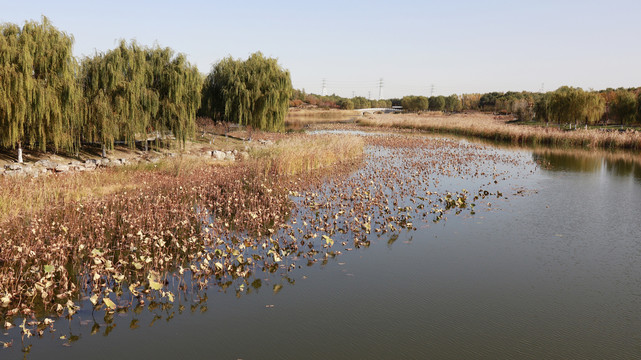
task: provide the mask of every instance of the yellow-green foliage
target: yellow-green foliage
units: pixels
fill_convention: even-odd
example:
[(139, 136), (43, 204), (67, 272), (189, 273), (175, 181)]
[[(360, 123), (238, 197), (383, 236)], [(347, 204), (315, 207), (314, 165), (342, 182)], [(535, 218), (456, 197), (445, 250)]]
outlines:
[(195, 115), (200, 102), (201, 78), (196, 68), (188, 63), (182, 53), (175, 56), (170, 48), (144, 48), (133, 42), (129, 46), (122, 40), (119, 47), (104, 54), (98, 54), (83, 61), (82, 78), (87, 108), (87, 124), (85, 136), (92, 141), (99, 141), (111, 148), (115, 139), (124, 138), (132, 146), (137, 135), (144, 136), (151, 131), (170, 131), (184, 143), (185, 139), (192, 134), (195, 128)]
[(41, 23), (31, 21), (25, 23), (22, 28), (14, 24), (0, 24), (0, 144), (9, 147), (20, 147), (23, 143), (31, 147), (37, 147), (43, 150), (50, 144), (57, 150), (61, 148), (69, 150), (77, 149), (80, 139), (80, 130), (83, 118), (80, 105), (81, 93), (76, 82), (77, 63), (72, 55), (73, 37), (53, 27), (47, 18), (43, 17)]
[(289, 99), (292, 93), (290, 73), (279, 66), (276, 59), (263, 57), (262, 53), (256, 52), (244, 61), (229, 57), (222, 60), (215, 65), (206, 80), (203, 92), (203, 111), (213, 118), (221, 118), (226, 121), (233, 122), (243, 125), (248, 125), (258, 129), (271, 131), (283, 129), (285, 117), (289, 107)]
[(601, 117), (605, 111), (605, 101), (597, 93), (584, 91), (580, 88), (576, 88), (563, 86), (550, 95), (549, 104), (549, 113), (551, 118), (558, 123), (579, 123), (592, 124), (597, 122)]

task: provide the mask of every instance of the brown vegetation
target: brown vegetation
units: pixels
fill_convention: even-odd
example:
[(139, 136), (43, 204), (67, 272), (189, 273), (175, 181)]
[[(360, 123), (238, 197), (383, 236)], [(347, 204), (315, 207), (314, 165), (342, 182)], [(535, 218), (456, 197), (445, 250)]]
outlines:
[[(287, 189), (300, 179), (288, 175), (351, 160), (362, 153), (363, 141), (331, 137), (299, 137), (285, 139), (274, 145), (274, 152), (256, 148), (253, 152), (257, 158), (226, 165), (213, 164), (201, 158), (169, 158), (160, 163), (102, 170), (92, 173), (76, 173), (27, 180), (11, 178), (2, 178), (1, 197), (13, 210), (0, 219), (0, 232), (3, 242), (0, 252), (0, 320), (6, 321), (16, 316), (46, 315), (52, 313), (73, 315), (77, 308), (76, 300), (79, 294), (89, 294), (93, 305), (111, 311), (128, 304), (113, 301), (112, 292), (119, 298), (126, 283), (132, 297), (143, 301), (147, 297), (173, 301), (173, 293), (164, 290), (164, 279), (168, 271), (181, 271), (187, 267), (195, 278), (226, 273), (242, 276), (259, 258), (268, 263), (267, 257), (244, 257), (237, 247), (259, 249), (259, 240), (266, 242), (262, 249), (276, 251), (272, 261), (284, 255), (278, 243), (274, 244), (259, 235), (272, 233), (286, 220), (292, 210)], [(240, 240), (233, 234), (258, 234), (255, 240)], [(237, 239), (235, 243), (227, 242), (230, 238)]]
[(522, 126), (506, 123), (500, 120), (494, 119), (492, 115), (479, 113), (447, 115), (439, 113), (426, 113), (422, 114), (378, 115), (358, 120), (359, 125), (407, 129), (412, 129), (480, 137), (486, 139), (512, 143), (522, 145), (546, 145), (566, 147), (641, 149), (641, 133), (637, 131), (606, 131), (592, 129), (588, 130), (580, 129), (569, 131), (562, 130), (555, 126)]
[(318, 109), (303, 109), (291, 108), (285, 120), (285, 124), (287, 127), (297, 129), (311, 124), (335, 122), (345, 122), (352, 121), (362, 114), (358, 111), (352, 110), (344, 110), (330, 109), (326, 110)]

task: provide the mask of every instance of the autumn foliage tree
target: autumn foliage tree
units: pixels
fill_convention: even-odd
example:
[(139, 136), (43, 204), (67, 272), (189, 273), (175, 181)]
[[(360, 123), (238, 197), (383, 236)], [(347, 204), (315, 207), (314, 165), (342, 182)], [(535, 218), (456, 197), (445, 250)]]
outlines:
[(622, 89), (615, 91), (615, 95), (609, 105), (610, 115), (621, 124), (631, 124), (635, 121), (637, 110), (637, 98), (633, 93)]

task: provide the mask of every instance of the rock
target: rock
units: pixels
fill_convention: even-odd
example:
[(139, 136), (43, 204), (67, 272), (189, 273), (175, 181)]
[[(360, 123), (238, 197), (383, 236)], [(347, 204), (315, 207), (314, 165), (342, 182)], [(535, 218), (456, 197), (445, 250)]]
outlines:
[(39, 169), (31, 165), (25, 164), (25, 165), (22, 170), (26, 175), (37, 176), (40, 171), (39, 170)]
[(177, 157), (177, 154), (175, 153), (168, 153), (167, 156), (170, 157)]
[(55, 171), (56, 172), (66, 172), (70, 170), (70, 166), (68, 165), (66, 165), (60, 164), (56, 166)]
[(235, 149), (231, 152), (235, 155), (238, 155), (238, 151)]
[(98, 160), (94, 159), (89, 159), (85, 161), (84, 166), (86, 168), (88, 168), (95, 169), (99, 164)]
[(123, 165), (129, 164), (129, 160), (125, 158), (121, 158), (120, 160), (119, 158), (120, 163)]
[(55, 162), (50, 160), (42, 159), (44, 160), (40, 160), (35, 163), (36, 165), (41, 166), (47, 170), (55, 170), (55, 168), (59, 165)]
[(85, 169), (84, 165), (85, 164), (77, 160), (72, 160), (74, 161), (69, 162), (68, 167), (69, 165), (69, 170), (74, 171), (81, 171)]
[(235, 161), (235, 155), (231, 152), (229, 151), (225, 153), (225, 160), (231, 161)]
[(111, 161), (107, 158), (103, 158), (99, 160), (98, 161), (99, 166), (107, 166), (110, 162)]
[(226, 155), (224, 152), (217, 150), (215, 150), (211, 152), (213, 157), (217, 160), (225, 160)]
[(5, 165), (5, 170), (14, 171), (18, 171), (22, 170), (23, 167), (21, 165), (17, 164), (13, 163), (15, 164), (11, 164)]
[(249, 159), (249, 153), (245, 151), (240, 151), (242, 152), (239, 152), (240, 159), (245, 160)]
[(260, 139), (262, 140), (258, 140), (261, 144), (266, 145), (273, 145), (273, 142), (270, 140), (264, 140)]

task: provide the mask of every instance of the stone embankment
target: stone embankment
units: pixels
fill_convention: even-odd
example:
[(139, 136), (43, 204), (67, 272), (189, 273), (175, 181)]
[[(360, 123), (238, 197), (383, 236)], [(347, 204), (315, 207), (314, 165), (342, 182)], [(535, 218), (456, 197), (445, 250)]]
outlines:
[[(129, 158), (109, 158), (89, 159), (82, 161), (75, 160), (64, 162), (43, 159), (32, 163), (14, 163), (5, 165), (4, 168), (0, 168), (0, 176), (23, 176), (36, 177), (49, 174), (86, 171), (92, 171), (101, 168), (119, 167), (126, 165), (132, 165), (145, 162), (150, 163), (156, 163), (167, 157), (175, 157), (179, 155), (175, 153), (159, 154), (151, 155), (144, 153), (142, 155)], [(231, 161), (246, 160), (250, 155), (244, 151), (227, 151), (213, 150), (199, 154), (199, 156), (208, 156), (220, 161)]]

